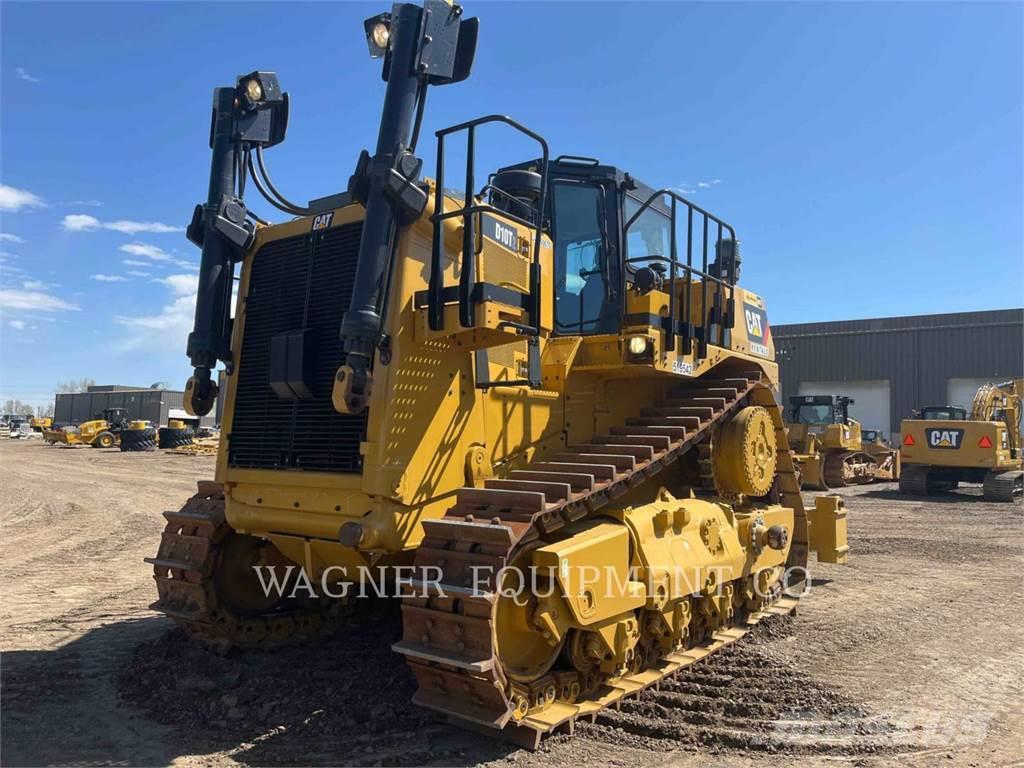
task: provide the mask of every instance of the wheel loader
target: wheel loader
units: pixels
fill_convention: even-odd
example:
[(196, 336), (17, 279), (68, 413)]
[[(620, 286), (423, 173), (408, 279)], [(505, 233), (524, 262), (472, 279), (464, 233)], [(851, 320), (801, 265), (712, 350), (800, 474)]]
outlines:
[(85, 445), (96, 448), (111, 448), (119, 444), (121, 433), (130, 427), (125, 408), (108, 408), (95, 415), (93, 419), (83, 422), (76, 427), (69, 426), (58, 429), (50, 429), (43, 432), (44, 440), (50, 444)]
[[(469, 76), (479, 23), (449, 2), (426, 0), (422, 6), (403, 2), (363, 23), (370, 55), (382, 58), (386, 91), (375, 152), (363, 151), (344, 192), (303, 204), (287, 199), (271, 181), (264, 152), (284, 139), (289, 100), (274, 72), (255, 71), (214, 92), (210, 188), (186, 232), (202, 253), (185, 404), (190, 415), (204, 416), (222, 396), (223, 418), (216, 473), (180, 511), (171, 511), (153, 565), (160, 610), (200, 641), (215, 647), (272, 648), (317, 637), (343, 621), (341, 596), (385, 570), (402, 602), (403, 636), (394, 646), (416, 680), (415, 701), (461, 725), (535, 748), (543, 734), (564, 730), (736, 640), (763, 617), (791, 612), (804, 585), (809, 550), (821, 561), (846, 561), (845, 510), (834, 496), (805, 511), (774, 388), (779, 380), (763, 297), (739, 286), (740, 254), (734, 227), (671, 190), (649, 187), (625, 170), (584, 156), (551, 154), (543, 135), (494, 113), (436, 131), (436, 174), (426, 179), (416, 153), (428, 90)], [(537, 147), (521, 161), (475, 176), (476, 146), (514, 135)], [(248, 182), (288, 219), (271, 224), (250, 211), (243, 195)], [(309, 589), (267, 590), (261, 575), (273, 569)], [(446, 174), (453, 139), (466, 149), (458, 181)], [(233, 317), (230, 304), (235, 273), (240, 286)], [(223, 364), (223, 393), (211, 374)]]
[(855, 484), (870, 483), (881, 474), (882, 465), (875, 455), (864, 448), (860, 423), (849, 417), (849, 406), (856, 402), (847, 396), (808, 395), (790, 397), (789, 442), (794, 451), (802, 488), (825, 490)]
[(904, 466), (900, 481), (901, 494), (924, 495), (955, 489), (962, 482), (983, 483), (983, 498), (990, 501), (1005, 502), (1020, 501), (1024, 488), (1024, 461), (1022, 451), (1022, 398), (1024, 394), (1024, 378), (996, 384), (986, 384), (977, 389), (970, 413), (958, 406), (933, 406), (924, 408), (911, 419), (904, 420), (901, 425), (902, 436), (901, 457)]

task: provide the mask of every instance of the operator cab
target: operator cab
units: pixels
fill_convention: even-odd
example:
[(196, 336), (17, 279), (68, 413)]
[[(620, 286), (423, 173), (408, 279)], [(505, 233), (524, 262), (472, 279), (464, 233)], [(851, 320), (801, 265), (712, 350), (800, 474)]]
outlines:
[(849, 423), (848, 407), (856, 402), (852, 398), (841, 396), (835, 397), (824, 395), (814, 395), (810, 396), (799, 396), (790, 398), (791, 412), (791, 422), (795, 424), (821, 425)]
[[(620, 169), (586, 157), (563, 155), (549, 162), (544, 229), (550, 233), (554, 246), (555, 335), (617, 334), (624, 326), (624, 296), (628, 290), (643, 294), (663, 286), (667, 278), (682, 277), (685, 270), (692, 279), (700, 279), (700, 271), (734, 285), (739, 276), (738, 250), (732, 247), (735, 238), (723, 239), (723, 229), (731, 235), (731, 228), (697, 208), (689, 212), (690, 221), (706, 215), (713, 221), (710, 242), (712, 248), (705, 271), (705, 250), (698, 237), (697, 248), (690, 251), (694, 271), (686, 270), (686, 242), (681, 236), (673, 266), (673, 198), (641, 182)], [(491, 178), (486, 189), (489, 205), (535, 223), (543, 179), (538, 171), (542, 162), (535, 160), (500, 169)], [(679, 206), (685, 211), (690, 205), (684, 202)]]
[(965, 408), (957, 406), (950, 406), (928, 406), (921, 409), (918, 417), (923, 420), (945, 420), (962, 421), (967, 419), (967, 412)]
[(880, 442), (885, 445), (889, 445), (889, 439), (887, 438), (884, 430), (876, 429), (872, 429), (868, 430), (862, 430), (862, 442), (867, 443), (871, 443)]

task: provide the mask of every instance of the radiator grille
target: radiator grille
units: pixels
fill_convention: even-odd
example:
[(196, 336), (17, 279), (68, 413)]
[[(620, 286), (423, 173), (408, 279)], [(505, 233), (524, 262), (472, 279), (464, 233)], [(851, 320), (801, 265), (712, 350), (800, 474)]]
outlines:
[[(358, 473), (362, 467), (359, 446), (366, 432), (366, 412), (357, 416), (337, 414), (330, 401), (334, 377), (344, 358), (338, 331), (352, 292), (362, 223), (358, 222), (268, 243), (253, 256), (231, 431), (228, 440), (230, 465), (242, 468), (278, 468), (349, 473)], [(270, 346), (273, 335), (309, 328), (315, 357), (309, 382), (313, 397), (295, 400), (279, 398), (270, 387)]]

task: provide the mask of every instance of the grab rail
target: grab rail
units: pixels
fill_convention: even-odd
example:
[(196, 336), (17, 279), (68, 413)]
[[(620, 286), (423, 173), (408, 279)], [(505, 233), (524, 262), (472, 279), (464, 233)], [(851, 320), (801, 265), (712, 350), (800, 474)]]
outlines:
[[(534, 241), (529, 273), (530, 325), (517, 328), (518, 332), (535, 337), (539, 335), (541, 314), (540, 257), (544, 213), (547, 199), (549, 148), (545, 139), (507, 116), (489, 115), (438, 130), (435, 209), (431, 219), (434, 224), (428, 292), (428, 320), (430, 329), (436, 331), (444, 330), (444, 294), (442, 256), (444, 248), (443, 223), (446, 219), (461, 216), (463, 220), (462, 262), (458, 288), (459, 322), (462, 327), (472, 327), (474, 323), (475, 248), (474, 213), (493, 212), (526, 226), (534, 231)], [(533, 222), (485, 203), (473, 204), (474, 194), (475, 129), (482, 124), (504, 123), (537, 142), (542, 152), (540, 173), (541, 177), (540, 193)], [(467, 143), (465, 193), (466, 197), (463, 207), (444, 212), (444, 138), (460, 131), (467, 131)]]
[[(698, 358), (706, 358), (708, 339), (707, 325), (718, 327), (717, 344), (724, 347), (725, 330), (735, 325), (735, 300), (732, 292), (729, 293), (723, 318), (722, 305), (726, 286), (735, 287), (738, 248), (735, 232), (732, 226), (669, 189), (662, 189), (652, 194), (628, 220), (623, 229), (623, 239), (625, 243), (629, 229), (657, 200), (667, 196), (671, 197), (670, 216), (670, 257), (658, 255), (627, 258), (623, 263), (669, 261), (671, 288), (669, 292), (669, 318), (662, 318), (662, 328), (665, 332), (665, 348), (678, 351), (676, 335), (682, 338), (682, 353), (689, 354), (692, 350), (693, 339), (698, 341)], [(677, 210), (680, 203), (687, 208), (686, 263), (679, 263), (677, 237)], [(693, 267), (693, 234), (695, 213), (702, 218), (701, 269)], [(719, 275), (710, 275), (708, 267), (709, 222), (717, 225), (716, 253)], [(696, 326), (692, 323), (692, 287), (694, 276), (700, 278), (701, 286), (700, 316), (703, 324)], [(678, 269), (685, 273), (685, 288), (683, 295), (682, 319), (677, 318), (676, 283)], [(722, 243), (732, 243), (732, 257), (728, 262), (728, 277), (721, 278), (723, 252)], [(709, 281), (715, 285), (713, 304), (709, 312), (707, 304)], [(625, 295), (627, 270), (623, 270), (623, 295)], [(728, 239), (723, 239), (723, 232), (728, 232)]]

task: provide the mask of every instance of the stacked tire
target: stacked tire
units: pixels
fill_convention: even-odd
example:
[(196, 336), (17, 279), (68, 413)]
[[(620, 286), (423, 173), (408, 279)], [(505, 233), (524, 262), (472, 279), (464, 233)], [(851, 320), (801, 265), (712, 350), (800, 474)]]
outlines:
[(189, 445), (193, 443), (193, 437), (190, 429), (177, 429), (169, 427), (164, 427), (159, 429), (158, 434), (158, 444), (160, 449), (171, 449)]
[(144, 429), (126, 429), (121, 432), (120, 450), (123, 452), (132, 451), (155, 451), (157, 448), (157, 443), (158, 437), (156, 429), (149, 427)]

